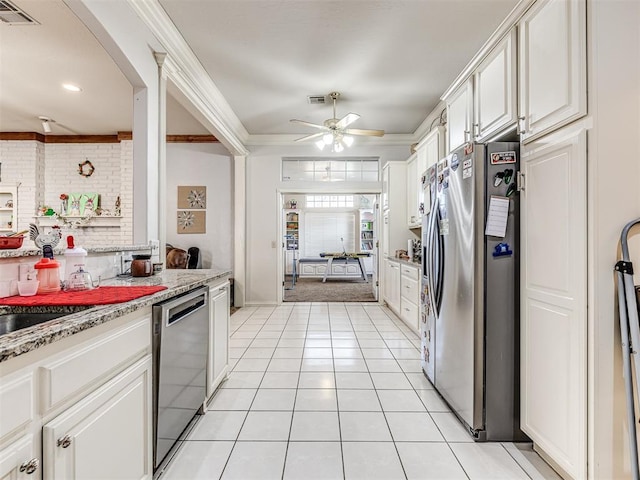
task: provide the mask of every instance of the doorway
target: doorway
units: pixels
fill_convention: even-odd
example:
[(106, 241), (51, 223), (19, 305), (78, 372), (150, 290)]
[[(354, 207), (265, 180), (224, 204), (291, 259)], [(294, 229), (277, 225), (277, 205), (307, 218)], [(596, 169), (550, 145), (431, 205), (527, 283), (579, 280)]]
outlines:
[(377, 217), (379, 194), (339, 193), (282, 193), (283, 278), (283, 302), (376, 302), (378, 298), (378, 258), (377, 243), (379, 222)]

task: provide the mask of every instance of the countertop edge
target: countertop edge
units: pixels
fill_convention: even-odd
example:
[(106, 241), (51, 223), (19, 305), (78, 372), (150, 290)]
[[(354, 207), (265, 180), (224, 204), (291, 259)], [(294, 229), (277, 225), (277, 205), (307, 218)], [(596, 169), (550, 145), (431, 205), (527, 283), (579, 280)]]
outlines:
[(402, 259), (395, 257), (390, 256), (386, 256), (385, 259), (410, 266), (415, 268), (419, 268), (421, 267), (421, 263), (413, 261), (409, 261), (404, 259)]
[[(34, 326), (0, 336), (0, 363), (32, 351), (39, 348), (88, 329), (105, 323), (140, 309), (163, 301), (214, 281), (232, 275), (231, 270), (171, 270), (163, 272), (168, 276), (176, 277), (173, 281), (177, 283), (157, 293), (122, 303), (97, 306)], [(150, 278), (165, 279), (164, 275), (157, 277), (147, 277)], [(36, 306), (29, 311), (38, 311)], [(50, 311), (52, 307), (41, 307)], [(163, 282), (156, 282), (158, 286)]]
[[(137, 251), (145, 250), (150, 251), (152, 247), (149, 245), (124, 245), (120, 246), (98, 247), (82, 247), (89, 253), (103, 253)], [(0, 259), (5, 258), (16, 258), (36, 256), (42, 256), (42, 250), (35, 247), (24, 247), (26, 248), (12, 249), (0, 249)], [(54, 249), (54, 255), (63, 255), (66, 248), (58, 247)]]

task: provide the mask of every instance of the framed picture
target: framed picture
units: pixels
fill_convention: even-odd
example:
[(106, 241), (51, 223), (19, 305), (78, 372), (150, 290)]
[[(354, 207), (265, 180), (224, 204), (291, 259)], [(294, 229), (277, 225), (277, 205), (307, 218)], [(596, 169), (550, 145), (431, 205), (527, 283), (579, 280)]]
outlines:
[(178, 186), (177, 205), (178, 209), (193, 209), (197, 210), (202, 209), (206, 209), (206, 186)]
[(202, 234), (206, 233), (206, 211), (190, 210), (178, 210), (177, 215), (177, 234)]

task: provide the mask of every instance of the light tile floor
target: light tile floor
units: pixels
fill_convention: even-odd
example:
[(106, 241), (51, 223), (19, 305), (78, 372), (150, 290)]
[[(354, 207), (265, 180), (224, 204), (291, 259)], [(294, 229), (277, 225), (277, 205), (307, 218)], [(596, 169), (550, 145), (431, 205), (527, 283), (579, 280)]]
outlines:
[(231, 317), (232, 331), (230, 342), (233, 371), (211, 401), (207, 412), (197, 423), (162, 476), (162, 480), (235, 479), (243, 480), (382, 479), (560, 479), (527, 444), (474, 443), (422, 373), (419, 360), (419, 339), (385, 307), (375, 304), (341, 303), (300, 303), (277, 306), (241, 308)]

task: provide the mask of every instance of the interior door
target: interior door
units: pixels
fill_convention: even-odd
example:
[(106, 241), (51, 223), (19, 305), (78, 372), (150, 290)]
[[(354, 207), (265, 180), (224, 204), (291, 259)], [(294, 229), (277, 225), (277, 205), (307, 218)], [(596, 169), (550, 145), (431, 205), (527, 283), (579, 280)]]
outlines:
[(583, 128), (569, 127), (522, 146), (522, 166), (525, 177), (525, 188), (521, 195), (521, 247), (522, 251), (521, 290), (521, 428), (537, 445), (573, 478), (587, 478), (587, 307), (586, 292), (587, 288), (586, 159), (586, 132)]

